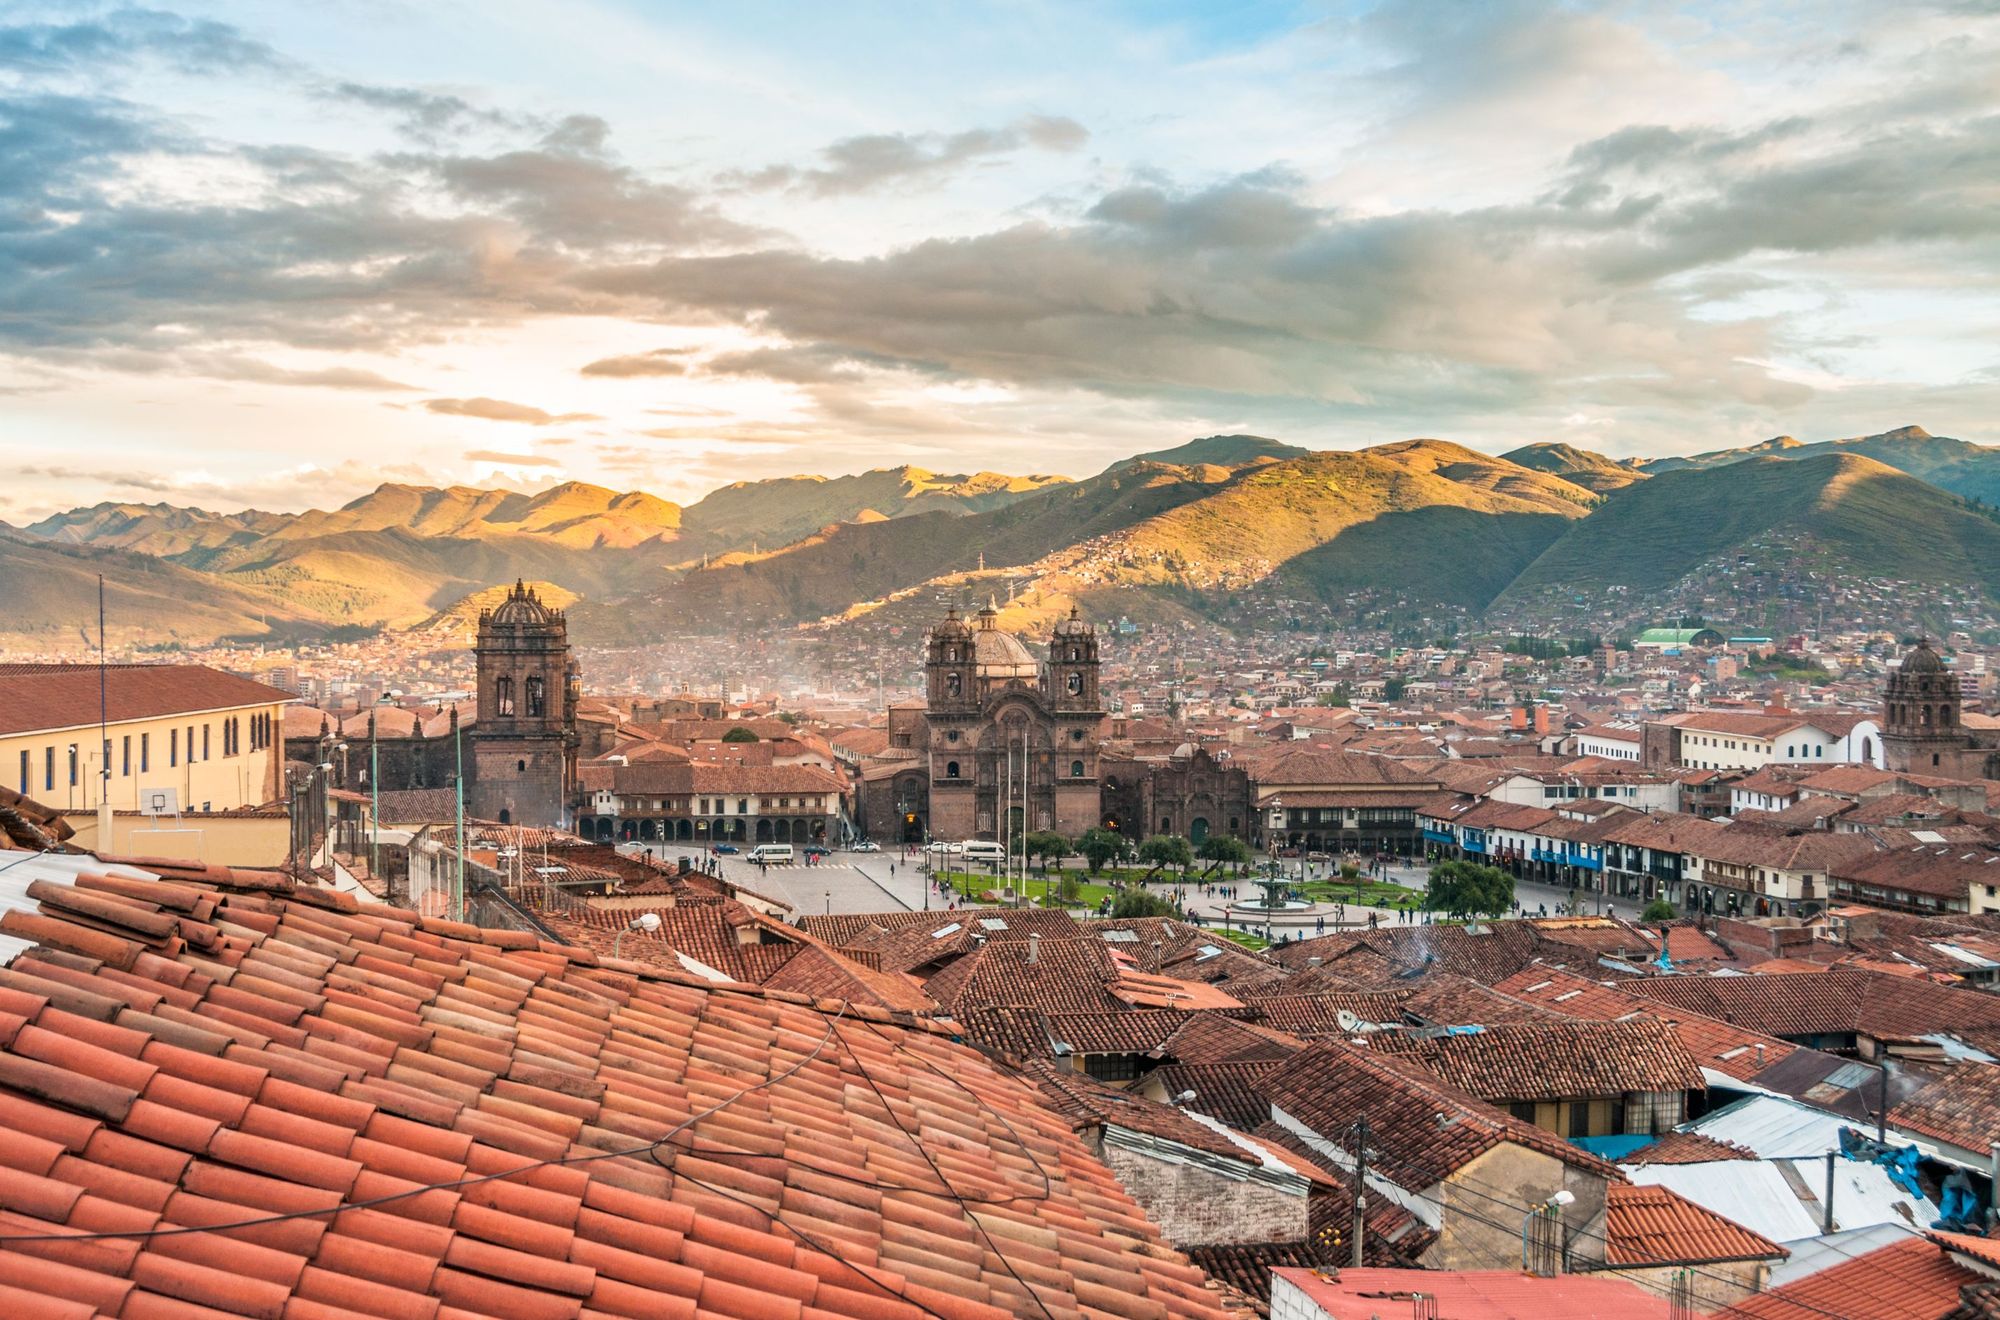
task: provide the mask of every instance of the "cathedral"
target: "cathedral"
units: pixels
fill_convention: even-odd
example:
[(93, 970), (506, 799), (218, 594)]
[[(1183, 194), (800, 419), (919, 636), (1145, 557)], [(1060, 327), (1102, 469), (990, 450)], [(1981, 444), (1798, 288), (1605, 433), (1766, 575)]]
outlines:
[(1073, 611), (1049, 633), (1046, 660), (1039, 662), (1021, 641), (998, 627), (998, 612), (991, 602), (968, 622), (954, 609), (928, 631), (925, 643), (925, 699), (890, 708), (887, 753), (862, 773), (861, 812), (865, 828), (880, 844), (1005, 838), (1047, 830), (1075, 839), (1099, 825), (1138, 838), (1150, 832), (1185, 833), (1198, 840), (1211, 830), (1239, 832), (1250, 822), (1248, 777), (1190, 748), (1162, 764), (1115, 756), (1104, 746), (1109, 722), (1101, 694), (1097, 631)]
[(2000, 777), (2000, 732), (1969, 729), (1964, 722), (1964, 701), (1958, 675), (1950, 670), (1926, 640), (1920, 640), (1886, 681), (1883, 700), (1883, 750), (1885, 767), (1894, 771), (1952, 779), (1989, 779)]

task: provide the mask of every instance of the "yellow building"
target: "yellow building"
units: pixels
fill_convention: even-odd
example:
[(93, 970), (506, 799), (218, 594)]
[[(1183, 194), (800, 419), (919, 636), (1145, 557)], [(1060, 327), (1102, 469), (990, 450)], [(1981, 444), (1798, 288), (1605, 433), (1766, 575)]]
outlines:
[(105, 795), (116, 812), (158, 809), (168, 789), (178, 812), (226, 811), (276, 801), (284, 795), (282, 708), (295, 697), (278, 689), (199, 665), (113, 665), (103, 670), (103, 706), (97, 665), (0, 665), (0, 781), (49, 807), (64, 812), (95, 810)]

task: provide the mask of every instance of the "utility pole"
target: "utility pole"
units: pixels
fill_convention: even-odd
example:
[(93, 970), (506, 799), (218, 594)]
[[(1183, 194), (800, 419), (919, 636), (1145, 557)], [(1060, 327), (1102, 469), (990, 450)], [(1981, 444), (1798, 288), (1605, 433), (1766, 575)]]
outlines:
[(1823, 1232), (1829, 1236), (1835, 1232), (1834, 1200), (1836, 1169), (1835, 1164), (1836, 1152), (1828, 1151), (1825, 1155), (1825, 1200), (1823, 1210)]
[(1365, 1183), (1367, 1167), (1368, 1133), (1368, 1121), (1364, 1115), (1357, 1123), (1358, 1135), (1356, 1149), (1355, 1182), (1351, 1246), (1351, 1266), (1357, 1269), (1363, 1268), (1365, 1221)]

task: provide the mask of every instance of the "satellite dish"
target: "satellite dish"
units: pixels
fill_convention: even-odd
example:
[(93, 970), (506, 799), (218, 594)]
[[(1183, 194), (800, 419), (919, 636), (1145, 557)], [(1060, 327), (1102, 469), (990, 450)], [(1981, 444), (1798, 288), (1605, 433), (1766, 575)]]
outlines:
[(1344, 1008), (1337, 1011), (1337, 1021), (1342, 1031), (1350, 1033), (1359, 1032), (1364, 1026), (1363, 1022), (1350, 1010)]

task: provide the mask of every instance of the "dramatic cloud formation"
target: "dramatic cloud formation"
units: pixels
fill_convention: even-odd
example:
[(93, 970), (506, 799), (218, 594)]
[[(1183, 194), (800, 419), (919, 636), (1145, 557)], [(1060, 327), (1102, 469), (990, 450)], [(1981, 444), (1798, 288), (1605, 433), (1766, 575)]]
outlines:
[[(417, 62), (358, 52), (334, 16), (209, 1), (184, 12), (29, 5), (0, 20), (0, 371), (14, 435), (63, 435), (73, 457), (26, 473), (14, 507), (45, 509), (149, 480), (136, 464), (164, 443), (214, 477), (219, 504), (300, 487), (302, 470), (268, 435), (333, 455), (320, 503), (406, 466), (441, 481), (512, 463), (699, 494), (698, 482), (889, 463), (1078, 471), (1210, 430), (1252, 430), (1318, 445), (1436, 434), (1496, 448), (1556, 438), (1621, 454), (1709, 448), (1786, 431), (1817, 439), (1913, 422), (1972, 439), (2000, 399), (1994, 254), (2000, 249), (2000, 18), (1969, 5), (1878, 9), (1836, 0), (1804, 25), (1774, 6), (1705, 13), (1627, 5), (1361, 3), (1309, 21), (1263, 9), (1151, 24), (1078, 12), (1062, 32), (1028, 28), (1015, 11), (961, 7), (914, 30), (862, 13), (803, 14), (785, 29), (725, 14), (494, 30), (472, 49), (440, 12), (391, 4)], [(582, 422), (556, 460), (468, 448), (461, 417), (531, 426)], [(563, 398), (588, 411), (552, 413), (514, 398)]]

